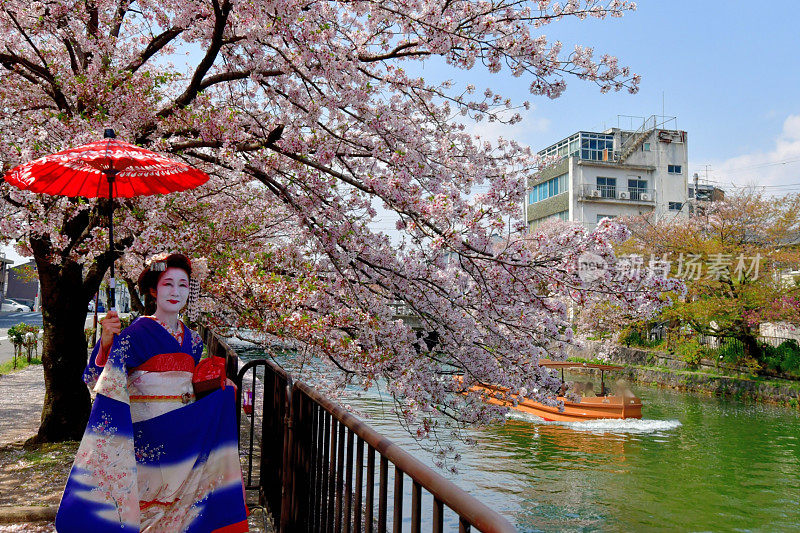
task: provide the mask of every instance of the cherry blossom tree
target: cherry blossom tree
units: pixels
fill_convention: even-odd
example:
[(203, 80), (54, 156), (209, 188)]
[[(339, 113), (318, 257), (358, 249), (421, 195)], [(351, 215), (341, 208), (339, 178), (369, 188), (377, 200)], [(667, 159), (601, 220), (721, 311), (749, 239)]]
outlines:
[[(450, 394), (459, 390), (446, 372), (464, 374), (460, 387), (489, 381), (546, 400), (555, 383), (536, 363), (538, 356), (555, 354), (571, 338), (565, 298), (578, 304), (593, 294), (608, 293), (645, 313), (663, 305), (658, 297), (665, 279), (629, 286), (605, 277), (587, 284), (578, 274), (577, 251), (606, 257), (611, 272), (614, 263), (608, 243), (622, 236), (612, 224), (590, 234), (571, 228), (551, 237), (524, 235), (518, 219), (526, 178), (539, 164), (528, 148), (505, 138), (492, 143), (469, 135), (466, 124), (483, 121), (519, 122), (525, 102), (514, 102), (491, 87), (491, 75), (504, 70), (521, 79), (535, 96), (559, 97), (570, 75), (595, 84), (602, 90), (637, 90), (639, 78), (613, 58), (576, 44), (571, 50), (541, 34), (542, 28), (567, 18), (618, 17), (636, 6), (623, 0), (515, 1), (357, 1), (353, 2), (192, 0), (175, 5), (145, 0), (32, 1), (3, 0), (0, 96), (3, 106), (0, 148), (7, 166), (97, 138), (105, 127), (114, 127), (122, 138), (189, 161), (214, 175), (208, 186), (175, 196), (127, 200), (117, 208), (119, 239), (113, 252), (104, 251), (103, 202), (41, 197), (4, 187), (0, 236), (19, 238), (21, 247), (35, 256), (41, 281), (45, 326), (44, 361), (47, 395), (39, 440), (75, 438), (84, 430), (89, 397), (80, 381), (86, 346), (82, 333), (84, 310), (112, 260), (121, 257), (130, 278), (144, 254), (165, 249), (201, 249), (210, 254), (213, 276), (206, 288), (216, 300), (215, 318), (225, 325), (247, 325), (294, 339), (345, 374), (366, 380), (387, 377), (405, 416), (425, 433), (432, 409), (461, 422), (481, 422), (491, 416), (472, 396)], [(470, 71), (488, 87), (429, 81), (417, 74), (422, 63), (444, 71)], [(412, 328), (392, 318), (397, 304), (405, 305), (439, 341), (436, 347), (421, 346)], [(380, 207), (396, 213), (399, 242), (371, 228)]]

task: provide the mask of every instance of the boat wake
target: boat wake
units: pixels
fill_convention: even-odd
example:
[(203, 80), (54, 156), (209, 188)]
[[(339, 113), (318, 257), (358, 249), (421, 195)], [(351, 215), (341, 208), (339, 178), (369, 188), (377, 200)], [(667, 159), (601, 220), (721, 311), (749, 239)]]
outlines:
[(507, 414), (507, 418), (536, 423), (536, 424), (564, 426), (577, 431), (584, 431), (596, 433), (651, 434), (674, 430), (682, 425), (679, 420), (624, 419), (600, 419), (575, 422), (546, 421), (534, 415), (512, 411)]

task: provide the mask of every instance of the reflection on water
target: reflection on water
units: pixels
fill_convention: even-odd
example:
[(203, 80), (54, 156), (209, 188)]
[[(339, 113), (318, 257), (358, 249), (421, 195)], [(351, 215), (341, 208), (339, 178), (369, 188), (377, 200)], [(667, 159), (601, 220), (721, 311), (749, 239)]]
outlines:
[[(522, 531), (608, 531), (673, 530), (706, 531), (748, 530), (753, 531), (800, 531), (800, 417), (795, 410), (763, 405), (743, 405), (720, 399), (694, 396), (639, 387), (636, 392), (643, 398), (643, 420), (566, 423), (545, 422), (524, 414), (511, 414), (505, 424), (474, 431), (477, 447), (457, 446), (463, 457), (458, 474), (442, 473), (504, 515)], [(402, 430), (391, 412), (391, 400), (373, 391), (346, 400), (369, 417), (366, 422), (430, 465), (433, 458)]]

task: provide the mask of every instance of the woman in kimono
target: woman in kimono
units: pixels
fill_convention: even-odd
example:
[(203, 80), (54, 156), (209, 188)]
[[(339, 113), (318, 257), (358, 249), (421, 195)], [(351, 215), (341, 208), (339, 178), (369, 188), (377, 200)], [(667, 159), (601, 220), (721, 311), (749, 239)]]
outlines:
[(184, 255), (174, 253), (163, 259), (151, 262), (139, 278), (139, 288), (145, 299), (145, 313), (122, 332), (116, 312), (110, 311), (103, 324), (103, 336), (93, 351), (83, 379), (97, 393), (89, 421), (63, 494), (56, 521), (58, 533), (93, 532), (237, 533), (248, 531), (238, 452), (234, 388), (230, 386), (217, 390), (199, 400), (194, 398), (192, 376), (203, 350), (202, 339), (179, 321), (178, 314), (188, 301), (191, 264)]

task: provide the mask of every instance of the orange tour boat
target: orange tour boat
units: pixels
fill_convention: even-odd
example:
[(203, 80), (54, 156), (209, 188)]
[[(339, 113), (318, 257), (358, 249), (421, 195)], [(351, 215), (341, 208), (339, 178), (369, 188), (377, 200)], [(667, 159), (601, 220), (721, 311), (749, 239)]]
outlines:
[(534, 415), (548, 421), (558, 421), (571, 422), (601, 419), (615, 419), (642, 418), (641, 408), (643, 403), (625, 385), (613, 395), (608, 395), (604, 381), (604, 373), (608, 370), (621, 370), (622, 366), (574, 362), (561, 362), (545, 360), (541, 360), (540, 364), (545, 367), (561, 369), (562, 384), (564, 381), (564, 369), (579, 368), (600, 370), (601, 375), (600, 388), (597, 395), (593, 395), (593, 386), (587, 388), (581, 392), (592, 391), (580, 398), (579, 402), (570, 401), (563, 396), (557, 396), (558, 400), (563, 402), (563, 411), (555, 406), (547, 406), (529, 399), (525, 399), (514, 405), (510, 402), (496, 396), (493, 391), (502, 392), (501, 388), (474, 386), (472, 390), (487, 391), (486, 401), (494, 404), (508, 406), (518, 411)]

